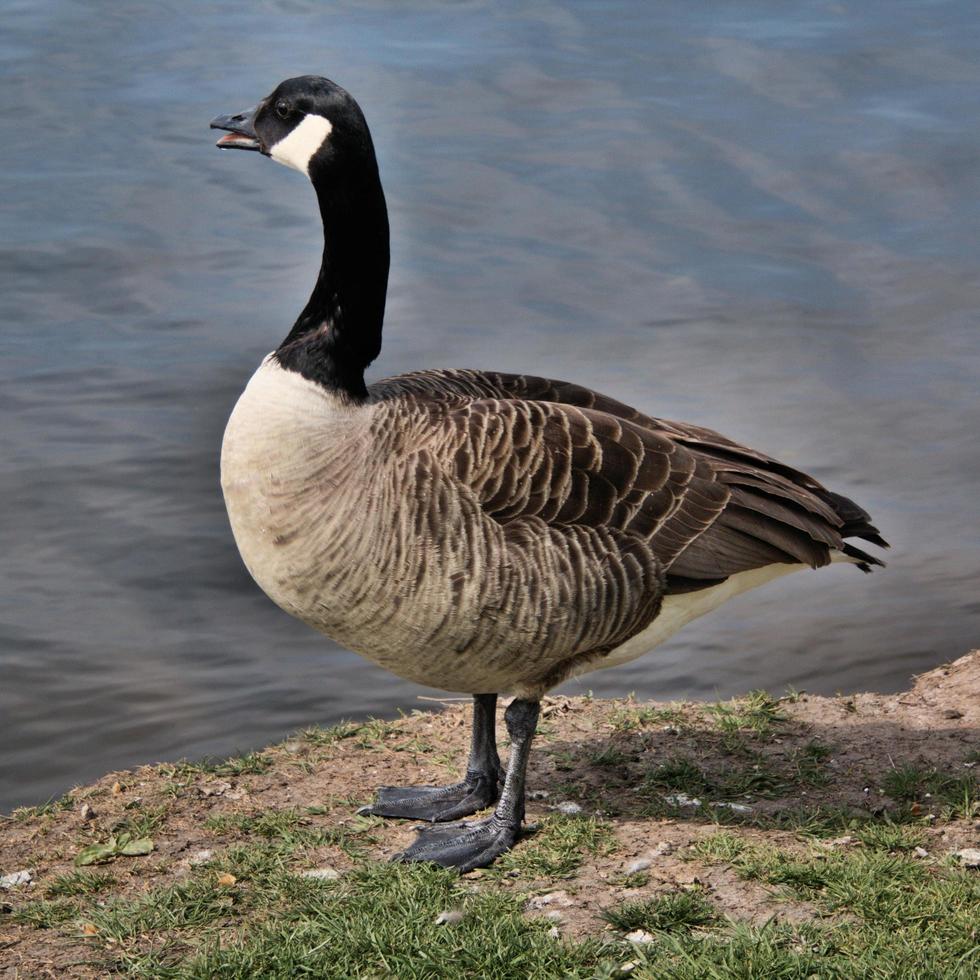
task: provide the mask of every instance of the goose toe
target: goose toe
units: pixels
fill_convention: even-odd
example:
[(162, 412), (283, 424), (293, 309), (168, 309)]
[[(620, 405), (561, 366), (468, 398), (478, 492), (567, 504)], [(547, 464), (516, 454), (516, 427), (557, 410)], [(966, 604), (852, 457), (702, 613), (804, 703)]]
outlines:
[(388, 786), (379, 788), (375, 802), (359, 809), (360, 814), (391, 818), (400, 818), (438, 822), (455, 821), (478, 812), (494, 804), (498, 800), (499, 792), (496, 778), (482, 775), (447, 787), (423, 786), (410, 786), (404, 787)]
[(424, 827), (420, 829), (416, 841), (404, 851), (394, 856), (393, 860), (399, 862), (430, 862), (446, 867), (456, 867), (461, 873), (487, 866), (513, 846), (520, 834), (520, 821), (503, 820), (496, 814), (482, 821), (466, 822), (461, 821), (436, 827)]

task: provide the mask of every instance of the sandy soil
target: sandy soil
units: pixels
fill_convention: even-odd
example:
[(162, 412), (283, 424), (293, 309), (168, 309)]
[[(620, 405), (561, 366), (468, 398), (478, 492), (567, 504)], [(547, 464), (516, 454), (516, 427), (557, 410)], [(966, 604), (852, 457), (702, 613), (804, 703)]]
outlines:
[[(900, 805), (881, 790), (887, 772), (909, 764), (961, 775), (975, 764), (980, 748), (980, 650), (918, 677), (909, 691), (892, 696), (865, 693), (829, 698), (801, 695), (779, 701), (780, 720), (768, 732), (725, 735), (709, 706), (559, 698), (547, 701), (530, 767), (528, 822), (539, 821), (569, 802), (608, 818), (619, 846), (606, 856), (587, 857), (579, 872), (560, 882), (474, 873), (474, 887), (516, 888), (530, 892), (529, 915), (551, 915), (569, 937), (604, 929), (599, 911), (624, 899), (697, 883), (710, 890), (712, 902), (733, 918), (757, 923), (774, 916), (795, 920), (811, 914), (804, 903), (776, 903), (769, 888), (739, 879), (729, 870), (691, 860), (690, 844), (718, 829), (718, 819), (739, 819), (740, 833), (790, 847), (800, 839), (790, 831), (769, 829), (783, 811), (826, 805), (879, 815)], [(465, 761), (469, 708), (454, 704), (438, 712), (427, 711), (329, 744), (299, 736), (262, 752), (266, 772), (233, 776), (162, 766), (108, 774), (92, 786), (75, 788), (55, 812), (0, 819), (0, 876), (28, 868), (32, 883), (0, 891), (0, 977), (100, 976), (82, 934), (13, 923), (9, 912), (44, 895), (45, 882), (71, 869), (81, 847), (104, 839), (128, 817), (158, 808), (162, 821), (152, 832), (154, 851), (143, 857), (121, 857), (108, 867), (118, 879), (112, 895), (135, 896), (187, 875), (202, 850), (216, 853), (242, 836), (206, 828), (205, 821), (220, 815), (253, 815), (286, 808), (319, 808), (308, 817), (310, 827), (357, 828), (354, 811), (381, 784), (450, 782)], [(761, 790), (739, 796), (744, 812), (683, 806), (651, 816), (651, 797), (642, 780), (665, 761), (682, 757), (694, 761), (711, 779), (723, 780), (739, 767), (759, 770)], [(960, 848), (980, 846), (980, 821), (931, 815), (929, 799), (918, 803), (925, 826), (925, 850), (937, 857)], [(367, 854), (382, 860), (406, 846), (414, 838), (409, 821), (390, 821), (369, 829)], [(795, 778), (803, 748), (815, 742), (828, 748), (825, 785), (808, 785)], [(341, 848), (329, 846), (302, 852), (297, 869), (327, 867), (343, 872), (352, 862)], [(650, 862), (639, 889), (626, 876), (631, 863)], [(782, 775), (793, 790), (777, 795)], [(827, 846), (851, 846), (847, 838)]]

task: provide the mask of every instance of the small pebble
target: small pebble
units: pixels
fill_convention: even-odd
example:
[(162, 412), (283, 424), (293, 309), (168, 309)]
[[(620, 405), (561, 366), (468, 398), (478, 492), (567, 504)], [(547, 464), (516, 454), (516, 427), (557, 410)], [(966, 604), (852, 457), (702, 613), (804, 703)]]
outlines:
[(436, 918), (435, 923), (438, 925), (454, 924), (459, 922), (463, 919), (464, 915), (461, 910), (455, 909), (441, 912)]
[(654, 942), (655, 937), (650, 933), (644, 930), (636, 930), (626, 934), (625, 938), (627, 941), (639, 944), (648, 944)]
[(702, 806), (702, 801), (698, 798), (691, 797), (684, 793), (681, 792), (664, 796), (665, 802), (671, 805), (684, 808), (691, 808)]
[(734, 812), (743, 813), (751, 813), (753, 808), (749, 805), (724, 801), (711, 802), (710, 806), (728, 808)]
[(533, 790), (528, 793), (528, 798), (531, 800), (544, 800), (549, 798), (550, 794), (548, 791), (542, 790)]
[(929, 852), (924, 848), (920, 846), (916, 846), (914, 850), (915, 855), (920, 858), (925, 858), (929, 856)]
[(568, 907), (574, 904), (565, 890), (558, 890), (531, 897), (528, 901), (527, 906), (528, 910), (536, 910), (550, 906)]
[(954, 854), (966, 868), (980, 868), (980, 849), (976, 848), (967, 848), (954, 852)]
[(337, 880), (340, 876), (340, 872), (333, 868), (327, 866), (322, 868), (310, 869), (302, 872), (301, 877), (322, 880)]
[(95, 810), (87, 803), (82, 803), (79, 809), (79, 813), (82, 820), (87, 821), (94, 819), (97, 815)]
[(649, 858), (640, 858), (633, 861), (628, 864), (626, 870), (628, 874), (634, 874), (646, 870), (651, 866), (652, 862)]
[(231, 783), (224, 781), (216, 781), (200, 787), (199, 792), (202, 797), (224, 796), (232, 787)]
[(566, 815), (573, 815), (580, 814), (583, 810), (582, 806), (577, 803), (569, 801), (560, 803), (555, 806), (554, 809)]
[(670, 854), (675, 849), (673, 844), (668, 841), (660, 841), (648, 854), (651, 858), (655, 858)]
[(0, 877), (0, 888), (8, 890), (21, 885), (30, 883), (32, 880), (32, 875), (31, 871), (25, 869), (6, 874)]
[(559, 939), (561, 934), (557, 926), (552, 926), (548, 931), (548, 936), (554, 939)]
[(203, 849), (197, 851), (188, 858), (188, 863), (193, 866), (203, 864), (212, 859), (213, 853), (211, 849)]

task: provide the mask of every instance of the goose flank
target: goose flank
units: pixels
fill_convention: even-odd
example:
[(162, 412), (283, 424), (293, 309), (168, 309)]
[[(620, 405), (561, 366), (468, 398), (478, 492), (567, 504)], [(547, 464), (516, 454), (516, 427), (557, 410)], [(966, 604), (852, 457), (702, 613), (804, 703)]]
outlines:
[[(524, 815), (525, 773), (542, 695), (568, 677), (641, 657), (690, 621), (738, 594), (792, 571), (844, 560), (867, 572), (883, 562), (845, 538), (887, 546), (863, 509), (795, 469), (700, 426), (654, 418), (580, 385), (537, 377), (470, 370), (421, 371), (366, 385), (363, 372), (380, 352), (389, 262), (388, 217), (371, 136), (359, 106), (347, 92), (324, 77), (306, 76), (286, 80), (251, 110), (213, 120), (221, 147), (259, 152), (308, 176), (316, 193), (324, 230), (323, 260), (311, 297), (281, 344), (263, 360), (233, 409), (222, 444), (221, 475), (227, 510), (240, 555), (257, 583), (284, 610), (371, 661), (412, 682), (473, 695), (474, 719), (466, 777), (447, 787), (382, 787), (368, 813), (433, 822), (398, 859), (432, 861), (464, 871), (489, 864), (517, 841)], [(512, 747), (506, 769), (496, 751), (496, 701), (500, 693), (514, 696), (504, 715)], [(494, 804), (490, 817), (469, 823), (460, 819)]]

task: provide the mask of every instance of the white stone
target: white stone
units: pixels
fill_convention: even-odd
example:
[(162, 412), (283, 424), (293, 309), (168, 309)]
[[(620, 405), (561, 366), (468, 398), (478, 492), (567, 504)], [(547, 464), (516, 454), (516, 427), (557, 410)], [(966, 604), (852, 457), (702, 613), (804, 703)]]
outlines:
[(753, 808), (749, 805), (724, 801), (716, 801), (709, 804), (714, 807), (723, 807), (739, 813), (751, 813)]
[(702, 801), (698, 798), (691, 797), (681, 791), (680, 793), (671, 794), (664, 797), (665, 802), (671, 805), (683, 808), (694, 808), (702, 806)]
[(32, 871), (24, 869), (3, 875), (0, 879), (0, 888), (8, 890), (18, 886), (30, 883), (32, 880)]
[(566, 815), (575, 815), (583, 812), (583, 808), (577, 802), (561, 802), (552, 808)]
[(322, 880), (337, 880), (340, 876), (340, 872), (333, 868), (329, 867), (310, 869), (302, 872), (301, 876), (307, 878)]
[(204, 785), (199, 788), (200, 795), (205, 797), (222, 796), (232, 789), (232, 784), (226, 781), (217, 781)]
[(965, 867), (974, 868), (980, 868), (980, 849), (976, 848), (965, 848), (953, 853)]
[(528, 900), (527, 907), (530, 910), (536, 910), (550, 906), (569, 907), (575, 904), (569, 897), (566, 891), (562, 890), (558, 890), (534, 896)]
[(636, 930), (626, 934), (625, 939), (630, 942), (640, 944), (648, 944), (655, 941), (655, 937), (650, 933), (644, 930)]

